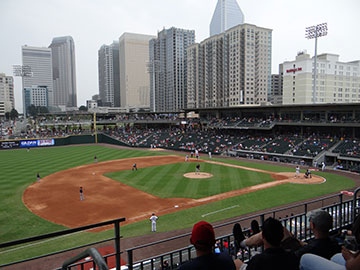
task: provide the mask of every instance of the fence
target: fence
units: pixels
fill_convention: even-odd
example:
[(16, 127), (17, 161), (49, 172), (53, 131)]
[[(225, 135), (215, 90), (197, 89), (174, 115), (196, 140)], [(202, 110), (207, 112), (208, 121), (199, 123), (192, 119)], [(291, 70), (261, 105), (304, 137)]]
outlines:
[[(101, 243), (109, 241), (115, 241), (115, 253), (105, 256), (105, 262), (107, 262), (109, 257), (115, 256), (116, 266), (116, 270), (120, 270), (120, 254), (121, 256), (120, 247), (120, 223), (125, 221), (125, 218), (116, 219), (108, 221), (94, 224), (71, 229), (61, 231), (42, 235), (13, 241), (5, 243), (0, 244), (0, 249), (3, 248), (12, 247), (23, 244), (32, 243), (41, 240), (53, 238), (60, 236), (67, 235), (78, 232), (85, 231), (105, 226), (113, 226), (115, 234), (113, 238), (107, 239), (93, 243), (90, 243), (82, 246), (78, 246), (73, 248), (57, 252), (35, 257), (28, 259), (11, 263), (0, 265), (0, 269), (4, 267), (12, 265), (26, 262), (55, 255), (66, 252)], [(80, 266), (82, 270), (85, 263), (91, 263), (95, 266), (95, 262), (91, 260), (90, 261), (84, 262), (69, 266), (69, 268)]]
[[(250, 233), (250, 229), (246, 228), (252, 220), (257, 220), (261, 226), (265, 219), (269, 217), (278, 218), (287, 229), (297, 238), (304, 241), (310, 240), (313, 236), (309, 228), (307, 214), (313, 210), (321, 208), (329, 212), (332, 216), (334, 221), (332, 231), (338, 231), (352, 224), (356, 215), (359, 214), (360, 204), (360, 187), (354, 193), (353, 197), (344, 201), (344, 194), (338, 194), (325, 197), (307, 202), (273, 210), (237, 219), (214, 226), (216, 234), (223, 234), (219, 239), (221, 247), (225, 247), (225, 242), (229, 243), (226, 252), (231, 253), (231, 244), (234, 240), (232, 233), (232, 228), (235, 223), (241, 223), (245, 235)], [(8, 247), (72, 233), (108, 225), (113, 225), (115, 229), (115, 237), (86, 245), (87, 246), (101, 243), (115, 239), (115, 253), (105, 256), (106, 263), (111, 257), (115, 256), (116, 260), (116, 269), (120, 270), (120, 255), (122, 254), (127, 260), (127, 265), (126, 269), (160, 269), (166, 260), (169, 265), (170, 269), (176, 269), (178, 265), (195, 257), (195, 250), (192, 245), (184, 246), (184, 239), (189, 240), (191, 233), (182, 234), (177, 236), (143, 245), (137, 246), (126, 250), (126, 254), (120, 251), (120, 223), (126, 220), (123, 218), (105, 222), (39, 236), (6, 243), (0, 244), (0, 248)], [(141, 251), (146, 254), (146, 249), (154, 252), (159, 247), (166, 243), (171, 243), (173, 250), (162, 254), (139, 259), (138, 253)], [(86, 262), (80, 262), (69, 266), (69, 269), (84, 269), (84, 264), (91, 263), (95, 270), (95, 263), (91, 260)], [(0, 266), (3, 267), (61, 253), (69, 250), (63, 251), (12, 263)], [(249, 250), (241, 253), (241, 259), (246, 261), (251, 257), (253, 250)], [(72, 249), (82, 248), (86, 246), (80, 246)]]

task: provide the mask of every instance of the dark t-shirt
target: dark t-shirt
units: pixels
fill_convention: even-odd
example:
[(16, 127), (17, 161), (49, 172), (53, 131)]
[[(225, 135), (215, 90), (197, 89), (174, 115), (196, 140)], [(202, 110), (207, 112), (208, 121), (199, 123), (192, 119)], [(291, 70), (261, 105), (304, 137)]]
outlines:
[(228, 254), (224, 253), (214, 254), (212, 253), (210, 254), (198, 257), (193, 260), (182, 265), (179, 269), (182, 270), (204, 270), (202, 269), (211, 270), (235, 270), (236, 268), (234, 263), (232, 259)]
[(311, 240), (308, 244), (295, 251), (295, 255), (300, 259), (303, 254), (308, 253), (314, 254), (323, 257), (327, 259), (329, 259), (334, 255), (341, 252), (341, 248), (336, 241), (329, 238), (324, 238), (326, 239), (315, 239)]
[(267, 248), (263, 253), (253, 256), (248, 263), (246, 270), (299, 270), (299, 263), (297, 257), (292, 253), (285, 250), (281, 248)]

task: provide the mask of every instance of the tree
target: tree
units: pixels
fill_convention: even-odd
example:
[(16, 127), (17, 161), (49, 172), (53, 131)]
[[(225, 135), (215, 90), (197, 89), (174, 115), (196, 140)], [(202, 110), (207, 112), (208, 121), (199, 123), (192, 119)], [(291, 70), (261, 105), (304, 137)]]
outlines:
[(27, 110), (27, 114), (33, 117), (36, 117), (37, 113), (37, 109), (35, 105), (31, 104), (28, 108)]
[(10, 111), (10, 115), (9, 115), (12, 120), (13, 118), (13, 120), (19, 117), (17, 116), (19, 115), (16, 109), (13, 109)]
[(39, 108), (39, 112), (42, 113), (49, 113), (49, 111), (47, 107), (42, 106), (40, 107)]
[(87, 111), (88, 110), (86, 106), (83, 105), (79, 107), (79, 110), (82, 111)]
[(28, 107), (27, 114), (29, 115), (35, 118), (36, 118), (36, 116), (40, 113), (49, 113), (49, 111), (47, 107), (41, 106), (36, 106), (32, 104)]

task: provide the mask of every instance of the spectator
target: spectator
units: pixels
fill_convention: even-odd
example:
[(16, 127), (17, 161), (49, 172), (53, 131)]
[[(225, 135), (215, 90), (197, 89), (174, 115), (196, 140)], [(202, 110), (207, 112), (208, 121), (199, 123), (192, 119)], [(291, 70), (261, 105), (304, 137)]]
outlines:
[(180, 270), (203, 269), (211, 270), (216, 269), (229, 270), (227, 269), (236, 270), (235, 265), (231, 258), (228, 254), (224, 253), (214, 254), (213, 250), (215, 243), (215, 234), (212, 225), (204, 221), (200, 221), (193, 226), (192, 234), (190, 240), (191, 244), (195, 246), (197, 257), (191, 261), (184, 264), (180, 267)]
[[(301, 256), (306, 253), (314, 254), (329, 259), (335, 254), (341, 251), (341, 249), (337, 242), (329, 237), (329, 231), (332, 227), (332, 218), (329, 213), (323, 210), (319, 210), (310, 212), (309, 218), (310, 224), (310, 228), (313, 232), (315, 239), (310, 240), (308, 244), (300, 241), (293, 237), (289, 231), (284, 227), (284, 238), (282, 241), (282, 247), (288, 250), (294, 251), (296, 256), (300, 260)], [(246, 239), (241, 242), (241, 247), (253, 247), (263, 245), (263, 240), (260, 232)]]
[(235, 260), (235, 263), (238, 269), (242, 270), (244, 269), (251, 270), (253, 269), (260, 270), (264, 269), (269, 270), (286, 270), (299, 269), (298, 265), (298, 261), (296, 257), (293, 253), (286, 251), (280, 246), (282, 240), (284, 236), (284, 229), (280, 221), (271, 217), (264, 222), (261, 234), (262, 240), (264, 244), (264, 252), (256, 255), (250, 259), (248, 263), (246, 264), (239, 260)]
[(245, 239), (245, 235), (244, 237), (241, 226), (239, 223), (235, 223), (233, 227), (233, 232), (235, 248), (236, 257), (241, 247), (241, 242)]
[[(356, 237), (353, 239), (354, 245), (345, 247), (342, 248), (342, 252), (335, 255), (329, 260), (316, 255), (310, 254), (305, 254), (301, 257), (300, 266), (301, 270), (320, 270), (324, 269), (331, 270), (356, 270), (360, 269), (360, 254), (359, 250), (360, 236), (360, 216), (358, 216), (353, 225), (352, 235)], [(348, 248), (352, 248), (351, 252)]]

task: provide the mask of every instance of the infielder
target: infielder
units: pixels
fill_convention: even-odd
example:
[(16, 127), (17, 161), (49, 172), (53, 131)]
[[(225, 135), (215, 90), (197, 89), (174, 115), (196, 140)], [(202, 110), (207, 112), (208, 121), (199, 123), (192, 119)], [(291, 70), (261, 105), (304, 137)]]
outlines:
[(84, 200), (83, 188), (81, 186), (80, 189), (80, 201)]
[(41, 178), (39, 173), (37, 173), (37, 182), (40, 183), (40, 180)]
[(158, 217), (154, 214), (156, 213), (152, 213), (152, 216), (150, 218), (151, 223), (152, 227), (151, 225), (151, 230), (152, 232), (156, 232), (156, 223), (158, 219)]
[(198, 164), (197, 163), (196, 168), (195, 174), (198, 174), (196, 175), (200, 174), (200, 164)]
[(137, 172), (137, 167), (136, 163), (134, 163), (132, 168), (133, 172), (135, 169)]

